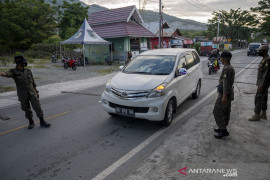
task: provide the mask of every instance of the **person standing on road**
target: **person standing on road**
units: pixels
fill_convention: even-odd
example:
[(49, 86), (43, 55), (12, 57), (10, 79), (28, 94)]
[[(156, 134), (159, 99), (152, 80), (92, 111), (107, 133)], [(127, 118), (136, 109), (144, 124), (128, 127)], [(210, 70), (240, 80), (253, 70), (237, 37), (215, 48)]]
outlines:
[(127, 60), (126, 64), (128, 64), (131, 60), (132, 56), (132, 52), (130, 51), (128, 51)]
[(255, 113), (250, 119), (249, 117), (249, 121), (258, 121), (261, 119), (259, 118), (266, 119), (267, 119), (267, 115), (266, 115), (268, 96), (268, 91), (270, 84), (270, 73), (269, 68), (270, 62), (270, 58), (268, 54), (268, 46), (264, 45), (263, 45), (259, 47), (258, 52), (259, 56), (262, 56), (263, 58), (259, 65), (257, 77), (257, 81), (256, 85), (258, 86), (257, 91), (255, 97), (255, 107), (254, 111)]
[(37, 116), (40, 120), (40, 126), (45, 127), (50, 127), (50, 124), (45, 121), (43, 117), (43, 113), (39, 100), (39, 92), (36, 88), (36, 86), (32, 73), (30, 69), (26, 69), (27, 63), (23, 56), (16, 56), (14, 57), (14, 61), (16, 64), (16, 68), (14, 68), (7, 72), (1, 72), (0, 76), (6, 77), (13, 78), (16, 84), (18, 98), (21, 104), (21, 109), (26, 112), (25, 113), (25, 117), (29, 120), (29, 124), (28, 129), (32, 129), (34, 127), (33, 114), (30, 106), (30, 102), (31, 104), (37, 115)]
[(218, 96), (216, 100), (213, 112), (216, 123), (218, 127), (218, 129), (214, 129), (214, 131), (218, 133), (218, 134), (214, 136), (218, 139), (229, 135), (229, 134), (226, 127), (228, 126), (230, 118), (231, 107), (231, 103), (234, 99), (234, 92), (233, 87), (235, 76), (235, 71), (233, 67), (230, 62), (232, 57), (231, 53), (227, 51), (224, 51), (221, 55), (221, 61), (224, 66), (224, 67), (220, 76), (219, 83), (218, 87), (217, 85)]

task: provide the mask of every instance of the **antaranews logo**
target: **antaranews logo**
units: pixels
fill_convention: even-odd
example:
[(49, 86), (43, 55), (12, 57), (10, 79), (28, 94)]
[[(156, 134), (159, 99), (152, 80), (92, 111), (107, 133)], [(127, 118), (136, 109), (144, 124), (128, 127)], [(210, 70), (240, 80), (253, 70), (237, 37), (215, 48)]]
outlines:
[[(187, 175), (185, 172), (187, 172), (187, 167), (183, 168), (177, 171), (180, 173), (184, 175)], [(184, 172), (183, 172), (183, 171), (184, 171)]]
[(177, 171), (180, 173), (186, 176), (188, 175), (186, 174), (222, 174), (224, 178), (225, 177), (237, 177), (237, 169), (209, 169), (211, 168), (204, 169), (206, 168), (191, 169), (187, 170), (189, 169), (186, 167), (183, 168)]

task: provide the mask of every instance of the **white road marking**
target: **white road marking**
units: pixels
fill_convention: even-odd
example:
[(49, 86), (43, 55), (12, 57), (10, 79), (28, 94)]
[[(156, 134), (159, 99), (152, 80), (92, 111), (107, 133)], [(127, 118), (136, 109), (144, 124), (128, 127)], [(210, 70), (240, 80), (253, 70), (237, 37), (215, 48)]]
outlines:
[[(171, 126), (166, 128), (166, 127), (163, 128), (158, 131), (151, 136), (136, 147), (130, 151), (125, 155), (118, 160), (106, 169), (100, 173), (95, 177), (91, 180), (102, 180), (109, 176), (111, 174), (139, 152), (152, 142), (159, 136), (166, 131), (170, 130), (172, 127), (172, 125), (176, 123), (182, 119), (182, 118), (190, 113), (199, 106), (210, 97), (216, 93), (216, 90), (214, 90), (211, 92), (206, 96), (194, 105), (182, 113), (176, 118), (178, 119), (174, 119)], [(258, 57), (236, 74), (235, 77), (239, 76), (243, 71), (253, 64), (253, 63), (259, 59), (259, 57)]]

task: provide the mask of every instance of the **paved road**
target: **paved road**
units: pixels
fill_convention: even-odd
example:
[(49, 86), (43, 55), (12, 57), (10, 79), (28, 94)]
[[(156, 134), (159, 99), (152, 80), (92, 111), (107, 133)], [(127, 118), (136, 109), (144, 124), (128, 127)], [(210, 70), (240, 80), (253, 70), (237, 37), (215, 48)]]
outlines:
[[(8, 107), (0, 110), (0, 112), (4, 113), (12, 119), (5, 121), (0, 121), (0, 176), (2, 180), (17, 179), (90, 179), (94, 177), (134, 148), (153, 134), (163, 129), (158, 123), (149, 121), (122, 117), (110, 117), (102, 108), (100, 102), (100, 95), (103, 91), (104, 85), (90, 88), (81, 92), (81, 94), (65, 94), (41, 100), (42, 106), (48, 121), (52, 123), (52, 127), (48, 129), (40, 128), (38, 124), (33, 130), (29, 130), (25, 127), (26, 121), (19, 105)], [(195, 104), (203, 98), (216, 87), (218, 77), (221, 72), (213, 75), (208, 75), (208, 71), (206, 58), (202, 57), (204, 78), (202, 82), (202, 89), (200, 98), (196, 100), (188, 99), (179, 107), (175, 116), (179, 116), (184, 111)], [(117, 179), (124, 174), (138, 162), (152, 152), (155, 147), (162, 143), (162, 139), (168, 135), (166, 132), (126, 163), (126, 166), (118, 169), (115, 173), (108, 177), (108, 179)], [(237, 72), (258, 57), (247, 57), (245, 52), (234, 54), (232, 62)], [(180, 123), (173, 125), (172, 131), (176, 131)], [(182, 120), (187, 120), (188, 116)], [(192, 112), (189, 116), (193, 115)]]

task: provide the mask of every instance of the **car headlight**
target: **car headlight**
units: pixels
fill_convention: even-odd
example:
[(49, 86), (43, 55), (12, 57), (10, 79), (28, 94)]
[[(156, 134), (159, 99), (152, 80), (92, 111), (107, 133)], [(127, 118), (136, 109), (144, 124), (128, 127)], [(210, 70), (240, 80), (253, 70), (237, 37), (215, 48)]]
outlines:
[(151, 98), (160, 97), (165, 95), (165, 85), (161, 84), (163, 85), (160, 85), (154, 89), (150, 91), (147, 95), (147, 98)]
[(110, 80), (106, 83), (105, 88), (105, 92), (110, 93), (111, 91), (111, 87), (110, 83), (111, 85), (111, 80)]

